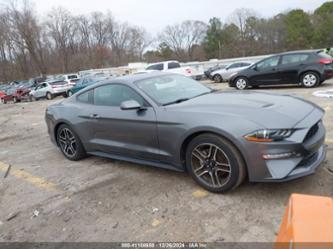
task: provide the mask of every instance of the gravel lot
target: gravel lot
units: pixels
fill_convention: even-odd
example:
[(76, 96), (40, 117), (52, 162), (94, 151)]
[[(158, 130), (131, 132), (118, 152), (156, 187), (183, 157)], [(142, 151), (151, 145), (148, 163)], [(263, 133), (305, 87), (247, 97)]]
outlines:
[[(0, 241), (176, 241), (274, 241), (289, 197), (291, 193), (300, 193), (329, 196), (333, 195), (333, 161), (333, 100), (311, 96), (314, 91), (333, 88), (333, 80), (316, 89), (304, 89), (299, 87), (266, 89), (258, 91), (270, 91), (296, 94), (316, 103), (326, 110), (325, 123), (327, 130), (327, 142), (329, 148), (327, 160), (314, 175), (288, 183), (277, 184), (257, 183), (245, 183), (234, 192), (225, 195), (206, 193), (185, 174), (160, 169), (107, 159), (91, 157), (79, 162), (69, 162), (49, 140), (44, 119), (44, 111), (48, 105), (61, 99), (28, 103), (0, 105)], [(211, 87), (224, 90), (229, 89), (225, 84), (207, 84)], [(7, 167), (11, 164), (9, 175), (4, 179)]]

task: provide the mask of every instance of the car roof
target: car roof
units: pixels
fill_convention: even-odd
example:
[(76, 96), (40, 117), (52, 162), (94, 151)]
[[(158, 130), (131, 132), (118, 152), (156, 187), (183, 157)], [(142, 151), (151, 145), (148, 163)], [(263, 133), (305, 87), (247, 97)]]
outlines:
[(302, 50), (290, 51), (277, 54), (275, 55), (281, 55), (279, 56), (284, 55), (292, 54), (291, 55), (293, 54), (306, 53), (318, 53), (323, 51), (321, 50), (315, 50), (311, 49), (313, 50)]
[(86, 88), (88, 90), (96, 87), (96, 86), (108, 84), (113, 83), (120, 83), (130, 85), (137, 81), (154, 78), (157, 77), (171, 75), (179, 75), (177, 74), (161, 72), (150, 72), (152, 73), (139, 74), (135, 74), (123, 76), (112, 79), (108, 79), (104, 80)]

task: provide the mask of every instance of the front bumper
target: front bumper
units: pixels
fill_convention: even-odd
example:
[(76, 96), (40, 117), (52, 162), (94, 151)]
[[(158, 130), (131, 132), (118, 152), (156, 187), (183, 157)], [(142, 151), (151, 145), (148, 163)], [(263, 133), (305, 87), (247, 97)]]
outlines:
[[(245, 158), (248, 166), (249, 180), (253, 182), (283, 182), (288, 181), (308, 175), (313, 174), (315, 171), (326, 158), (327, 148), (325, 144), (325, 128), (321, 120), (324, 113), (319, 109), (315, 108), (313, 112), (295, 126), (298, 130), (294, 132), (292, 136), (286, 141), (267, 143), (256, 143), (247, 141), (243, 142), (246, 149), (246, 154)], [(288, 155), (287, 157), (278, 159), (264, 159), (264, 155)]]

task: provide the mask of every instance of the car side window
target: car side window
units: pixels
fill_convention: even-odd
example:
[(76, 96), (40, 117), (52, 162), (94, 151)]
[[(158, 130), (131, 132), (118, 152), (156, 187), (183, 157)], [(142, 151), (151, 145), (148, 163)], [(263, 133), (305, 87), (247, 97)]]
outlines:
[(97, 105), (109, 106), (120, 107), (121, 103), (124, 101), (130, 100), (134, 100), (138, 102), (139, 104), (144, 105), (145, 103), (144, 99), (139, 94), (129, 87), (124, 85), (118, 84), (108, 84), (110, 85), (105, 85), (95, 88), (94, 93), (94, 104)]
[(90, 91), (87, 91), (79, 95), (77, 98), (78, 101), (84, 103), (91, 103), (93, 102), (92, 97), (93, 99), (93, 90), (88, 90)]
[(155, 64), (150, 66), (145, 69), (147, 70), (157, 70), (162, 71), (163, 69), (163, 64), (162, 63), (160, 64)]
[(175, 62), (172, 62), (168, 63), (168, 69), (180, 68), (180, 64)]
[(308, 54), (291, 54), (289, 55), (285, 55), (282, 57), (282, 61), (281, 64), (284, 65), (289, 64), (300, 63), (308, 60), (309, 56)]
[(263, 69), (277, 66), (279, 62), (280, 57), (278, 56), (274, 56), (276, 57), (272, 57), (264, 60), (258, 63), (257, 66), (258, 69)]

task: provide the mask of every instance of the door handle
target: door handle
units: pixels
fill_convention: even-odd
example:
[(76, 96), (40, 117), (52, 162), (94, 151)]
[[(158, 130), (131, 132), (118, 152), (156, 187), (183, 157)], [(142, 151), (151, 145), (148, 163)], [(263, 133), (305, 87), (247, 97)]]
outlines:
[(101, 117), (97, 114), (91, 114), (89, 117), (92, 119), (98, 119)]

